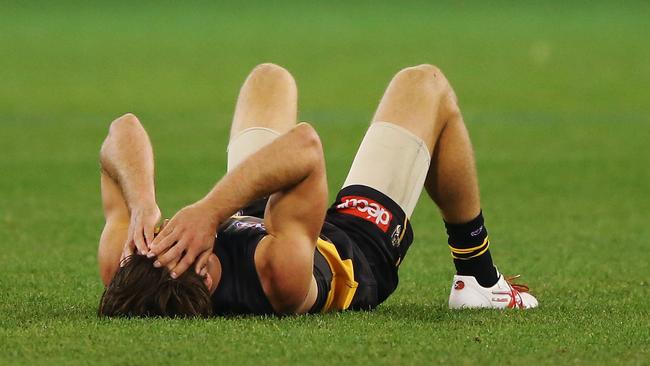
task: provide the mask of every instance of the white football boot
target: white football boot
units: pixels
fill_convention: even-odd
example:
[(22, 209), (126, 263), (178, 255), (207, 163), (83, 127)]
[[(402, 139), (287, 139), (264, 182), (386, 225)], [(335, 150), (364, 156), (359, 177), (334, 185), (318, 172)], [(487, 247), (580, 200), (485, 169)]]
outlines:
[(473, 276), (467, 276), (455, 275), (453, 281), (449, 301), (449, 309), (478, 308), (505, 309), (529, 309), (537, 307), (538, 303), (537, 299), (528, 292), (528, 286), (524, 285), (514, 284), (511, 282), (520, 276), (505, 277), (497, 272), (499, 276), (498, 282), (491, 288), (481, 287)]

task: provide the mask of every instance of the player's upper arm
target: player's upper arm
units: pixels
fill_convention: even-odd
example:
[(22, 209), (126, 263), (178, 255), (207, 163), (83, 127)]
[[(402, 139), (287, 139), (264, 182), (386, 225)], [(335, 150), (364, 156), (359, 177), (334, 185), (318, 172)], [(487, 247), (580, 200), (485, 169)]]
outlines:
[(271, 277), (267, 283), (272, 293), (271, 298), (280, 299), (272, 302), (278, 312), (292, 312), (303, 304), (311, 285), (313, 272), (313, 258), (316, 243), (321, 231), (327, 206), (328, 194), (323, 153), (321, 145), (317, 135), (310, 126), (303, 137), (310, 140), (305, 143), (304, 155), (310, 159), (310, 169), (304, 179), (288, 189), (271, 195), (265, 211), (265, 225), (270, 236), (265, 251), (265, 272)]
[(272, 194), (267, 205), (265, 215), (265, 224), (270, 235), (275, 237), (292, 236), (305, 236), (311, 238), (315, 241), (319, 236), (327, 206), (328, 193), (323, 152), (319, 137), (310, 125), (305, 124), (301, 131), (299, 138), (304, 145), (300, 152), (303, 158), (308, 160), (309, 171), (302, 180), (285, 190)]

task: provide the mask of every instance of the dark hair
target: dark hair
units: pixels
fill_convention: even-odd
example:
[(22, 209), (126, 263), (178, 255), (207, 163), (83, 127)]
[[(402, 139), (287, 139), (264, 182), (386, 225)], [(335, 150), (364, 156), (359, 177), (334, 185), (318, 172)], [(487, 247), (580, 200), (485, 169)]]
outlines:
[(188, 270), (176, 279), (171, 279), (169, 271), (165, 268), (156, 268), (152, 265), (156, 258), (149, 258), (139, 255), (133, 255), (124, 259), (122, 267), (118, 269), (111, 282), (105, 290), (101, 298), (98, 312), (98, 316), (117, 317), (153, 317), (157, 316), (170, 317), (206, 317), (212, 314), (212, 306), (210, 294), (201, 277), (192, 270)]

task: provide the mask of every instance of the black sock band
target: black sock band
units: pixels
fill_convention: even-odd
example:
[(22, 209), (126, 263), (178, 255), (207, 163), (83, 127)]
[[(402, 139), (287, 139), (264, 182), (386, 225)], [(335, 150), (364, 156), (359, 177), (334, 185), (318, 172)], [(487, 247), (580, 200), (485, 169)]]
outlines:
[(481, 211), (477, 217), (467, 223), (455, 224), (445, 222), (445, 226), (449, 237), (449, 242), (450, 246), (460, 248), (468, 248), (474, 246), (473, 244), (479, 243), (480, 244), (487, 235), (487, 231), (484, 225), (484, 219)]
[(484, 223), (484, 219), (481, 212), (478, 216), (469, 222), (460, 224), (453, 224), (445, 222), (445, 226), (448, 234), (448, 242), (458, 275), (465, 275), (474, 276), (480, 285), (486, 287), (490, 287), (498, 281), (497, 273), (494, 267), (489, 249), (489, 242), (488, 233)]

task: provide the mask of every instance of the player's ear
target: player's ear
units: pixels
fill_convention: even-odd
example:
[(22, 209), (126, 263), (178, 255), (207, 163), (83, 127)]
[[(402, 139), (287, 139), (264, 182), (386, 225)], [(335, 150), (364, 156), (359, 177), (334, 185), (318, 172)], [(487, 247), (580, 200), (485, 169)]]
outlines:
[(207, 272), (204, 278), (203, 277), (203, 282), (206, 286), (209, 292), (212, 292), (213, 288), (212, 289), (214, 282), (213, 284), (213, 280), (210, 274), (208, 273)]

